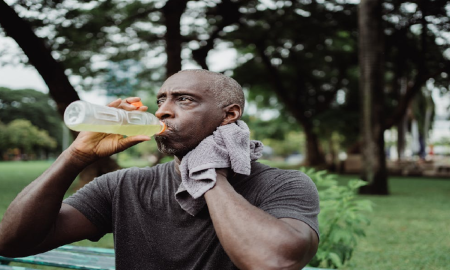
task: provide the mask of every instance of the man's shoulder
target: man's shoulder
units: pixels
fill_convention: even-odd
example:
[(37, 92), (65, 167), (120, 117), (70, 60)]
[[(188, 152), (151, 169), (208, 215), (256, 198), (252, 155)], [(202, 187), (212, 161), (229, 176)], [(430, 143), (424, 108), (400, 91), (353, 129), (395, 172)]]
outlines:
[(105, 174), (101, 176), (96, 178), (96, 182), (107, 182), (114, 181), (118, 182), (134, 180), (138, 180), (143, 178), (147, 179), (153, 175), (155, 176), (157, 175), (170, 173), (173, 169), (173, 161), (165, 163), (159, 164), (154, 166), (140, 167), (132, 167), (124, 168), (111, 172)]
[(311, 181), (309, 177), (304, 173), (299, 170), (286, 169), (282, 169), (274, 167), (258, 162), (252, 162), (252, 174), (255, 175), (265, 176), (268, 175), (272, 177), (292, 178), (305, 180), (310, 181)]
[(284, 169), (273, 167), (257, 162), (252, 162), (252, 172), (250, 176), (248, 176), (247, 180), (257, 186), (268, 189), (273, 189), (282, 188), (307, 190), (311, 191), (316, 192), (317, 188), (315, 184), (311, 179), (311, 178), (301, 171), (300, 170)]
[[(311, 179), (304, 173), (299, 170), (282, 169), (273, 167), (257, 162), (252, 162), (252, 175), (237, 182), (236, 186), (238, 191), (250, 202), (254, 205), (271, 214), (278, 218), (284, 217), (288, 217), (300, 220), (305, 221), (305, 213), (317, 208), (319, 204), (317, 187)], [(306, 222), (314, 225), (318, 221)]]

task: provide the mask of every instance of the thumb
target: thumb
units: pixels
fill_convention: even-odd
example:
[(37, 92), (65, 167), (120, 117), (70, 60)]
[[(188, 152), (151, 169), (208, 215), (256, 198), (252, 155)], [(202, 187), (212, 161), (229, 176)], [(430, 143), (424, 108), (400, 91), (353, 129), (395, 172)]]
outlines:
[(121, 150), (124, 150), (137, 144), (145, 141), (149, 141), (151, 139), (149, 136), (141, 135), (135, 135), (137, 136), (132, 136), (124, 138), (121, 140), (120, 141), (120, 146)]

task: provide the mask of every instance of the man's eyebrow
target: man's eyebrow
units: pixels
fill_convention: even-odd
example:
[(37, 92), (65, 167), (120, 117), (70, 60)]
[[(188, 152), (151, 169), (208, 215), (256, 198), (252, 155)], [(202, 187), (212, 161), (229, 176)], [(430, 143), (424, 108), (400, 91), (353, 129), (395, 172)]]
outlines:
[(185, 89), (179, 89), (175, 90), (172, 90), (167, 92), (167, 91), (162, 92), (157, 95), (157, 98), (166, 97), (167, 97), (168, 93), (170, 95), (176, 96), (187, 95), (195, 97), (198, 97), (198, 94), (191, 90)]

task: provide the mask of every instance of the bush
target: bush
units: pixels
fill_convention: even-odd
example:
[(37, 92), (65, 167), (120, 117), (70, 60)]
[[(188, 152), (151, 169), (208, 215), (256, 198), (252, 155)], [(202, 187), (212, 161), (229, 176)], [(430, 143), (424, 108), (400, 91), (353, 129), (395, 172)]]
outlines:
[(21, 155), (33, 156), (44, 151), (49, 151), (56, 148), (57, 144), (56, 140), (50, 136), (46, 130), (42, 130), (35, 126), (30, 121), (23, 119), (17, 119), (12, 121), (7, 125), (0, 124), (0, 130), (1, 134), (0, 139), (1, 140), (0, 147), (0, 159), (4, 159), (1, 154), (5, 152), (15, 153), (16, 157), (12, 158), (21, 158)]
[(353, 252), (357, 244), (358, 237), (365, 236), (364, 229), (370, 222), (363, 213), (372, 211), (372, 202), (368, 200), (355, 199), (358, 188), (367, 184), (361, 180), (350, 180), (346, 186), (339, 185), (335, 175), (327, 174), (326, 171), (316, 171), (313, 169), (300, 169), (309, 176), (317, 186), (319, 194), (321, 212), (318, 217), (321, 236), (318, 250), (316, 255), (311, 261), (309, 265), (315, 267), (334, 268), (338, 268), (351, 258)]

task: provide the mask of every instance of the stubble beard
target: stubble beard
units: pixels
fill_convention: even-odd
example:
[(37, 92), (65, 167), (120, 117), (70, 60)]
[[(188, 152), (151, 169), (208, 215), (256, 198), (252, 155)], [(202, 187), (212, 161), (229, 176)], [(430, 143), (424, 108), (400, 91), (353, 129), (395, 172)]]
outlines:
[(158, 151), (165, 154), (174, 155), (176, 154), (177, 150), (168, 146), (166, 143), (167, 137), (164, 137), (160, 135), (161, 136), (155, 136), (155, 140), (157, 143)]
[[(191, 151), (184, 147), (180, 148), (176, 148), (169, 146), (167, 140), (169, 140), (170, 139), (166, 136), (162, 135), (159, 135), (154, 138), (157, 143), (158, 151), (162, 153), (170, 155), (174, 155), (178, 157), (181, 157), (188, 153), (189, 151)], [(166, 123), (168, 129), (169, 128), (175, 135), (178, 130), (178, 126)]]

